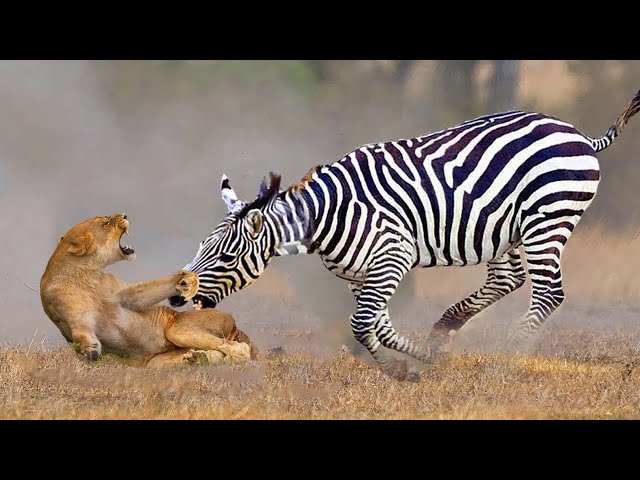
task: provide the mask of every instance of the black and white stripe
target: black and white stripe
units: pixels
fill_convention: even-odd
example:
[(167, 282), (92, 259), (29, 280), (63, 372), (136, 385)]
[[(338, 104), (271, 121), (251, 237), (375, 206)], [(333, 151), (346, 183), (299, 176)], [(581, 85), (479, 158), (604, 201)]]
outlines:
[(226, 296), (256, 280), (273, 256), (306, 252), (319, 254), (328, 270), (348, 281), (358, 306), (351, 318), (353, 334), (386, 369), (390, 366), (379, 353), (380, 344), (426, 361), (430, 352), (396, 333), (389, 319), (387, 304), (403, 277), (414, 267), (462, 266), (488, 262), (488, 275), (485, 284), (476, 292), (449, 308), (435, 325), (429, 337), (429, 346), (438, 350), (451, 332), (460, 329), (471, 317), (524, 284), (525, 272), (518, 249), (522, 245), (532, 286), (530, 309), (520, 321), (517, 337), (523, 338), (535, 331), (564, 300), (560, 259), (567, 240), (597, 192), (600, 175), (596, 153), (611, 144), (631, 116), (640, 109), (640, 91), (617, 121), (602, 138), (591, 139), (567, 123), (547, 115), (515, 111), (481, 117), (441, 131), (419, 137), (362, 146), (333, 164), (313, 168), (298, 184), (281, 192), (279, 176), (272, 174), (269, 185), (264, 181), (256, 200), (248, 204), (238, 200), (226, 177), (222, 180), (222, 195), (229, 208), (229, 214), (202, 244), (194, 260), (184, 268), (200, 274), (199, 297), (213, 307)]

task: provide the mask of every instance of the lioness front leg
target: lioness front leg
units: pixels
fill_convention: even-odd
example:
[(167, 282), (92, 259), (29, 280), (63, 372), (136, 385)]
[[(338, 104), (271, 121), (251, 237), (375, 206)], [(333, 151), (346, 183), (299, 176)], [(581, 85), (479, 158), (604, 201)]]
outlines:
[(79, 344), (80, 352), (88, 361), (96, 361), (101, 354), (101, 343), (90, 328), (83, 326), (81, 327), (72, 328), (72, 337), (73, 341)]
[(187, 300), (191, 299), (197, 293), (199, 284), (198, 275), (192, 272), (180, 271), (169, 277), (132, 284), (121, 290), (117, 294), (119, 303), (125, 308), (139, 311), (144, 310), (174, 295), (179, 294)]

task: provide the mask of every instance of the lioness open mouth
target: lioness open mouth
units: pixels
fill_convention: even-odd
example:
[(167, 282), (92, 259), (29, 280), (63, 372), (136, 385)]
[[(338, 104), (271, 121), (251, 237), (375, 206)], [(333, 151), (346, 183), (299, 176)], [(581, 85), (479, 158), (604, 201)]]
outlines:
[(124, 246), (121, 245), (122, 237), (126, 234), (128, 237), (128, 226), (127, 226), (121, 235), (120, 238), (119, 248), (120, 248), (122, 254), (127, 258), (134, 254), (135, 253), (133, 249), (127, 244)]

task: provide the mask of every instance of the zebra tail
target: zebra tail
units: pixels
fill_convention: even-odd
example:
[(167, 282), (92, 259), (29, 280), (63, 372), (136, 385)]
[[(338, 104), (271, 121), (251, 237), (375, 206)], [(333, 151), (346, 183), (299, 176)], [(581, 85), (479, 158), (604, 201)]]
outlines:
[(597, 138), (589, 138), (590, 141), (595, 152), (603, 150), (613, 143), (615, 139), (621, 132), (631, 117), (640, 111), (640, 90), (629, 104), (625, 110), (617, 120), (607, 131), (604, 136)]

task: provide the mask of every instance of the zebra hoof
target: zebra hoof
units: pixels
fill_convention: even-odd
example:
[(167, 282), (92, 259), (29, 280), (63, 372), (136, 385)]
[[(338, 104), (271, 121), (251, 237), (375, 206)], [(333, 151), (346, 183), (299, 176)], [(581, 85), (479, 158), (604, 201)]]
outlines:
[(382, 371), (386, 374), (395, 379), (401, 381), (407, 380), (407, 362), (404, 360), (400, 360), (392, 359), (388, 361), (382, 367)]
[(406, 377), (406, 381), (412, 382), (415, 383), (419, 383), (421, 378), (420, 375), (420, 371), (416, 370), (410, 370), (409, 372), (408, 370)]
[(445, 362), (449, 360), (450, 356), (449, 352), (444, 349), (440, 349), (438, 350), (432, 351), (432, 353), (428, 363), (431, 364), (441, 363)]
[(448, 343), (451, 337), (457, 330), (446, 327), (436, 324), (432, 329), (427, 339), (427, 343), (432, 347), (437, 347), (442, 345)]
[(507, 341), (506, 350), (510, 353), (516, 354), (525, 353), (532, 348), (535, 341), (535, 337), (531, 333), (524, 331), (520, 330), (516, 330), (507, 337)]
[(440, 336), (431, 336), (428, 341), (427, 346), (430, 354), (427, 363), (437, 363), (447, 359), (448, 357), (447, 347), (448, 347), (450, 340), (450, 335), (448, 332), (446, 335)]

